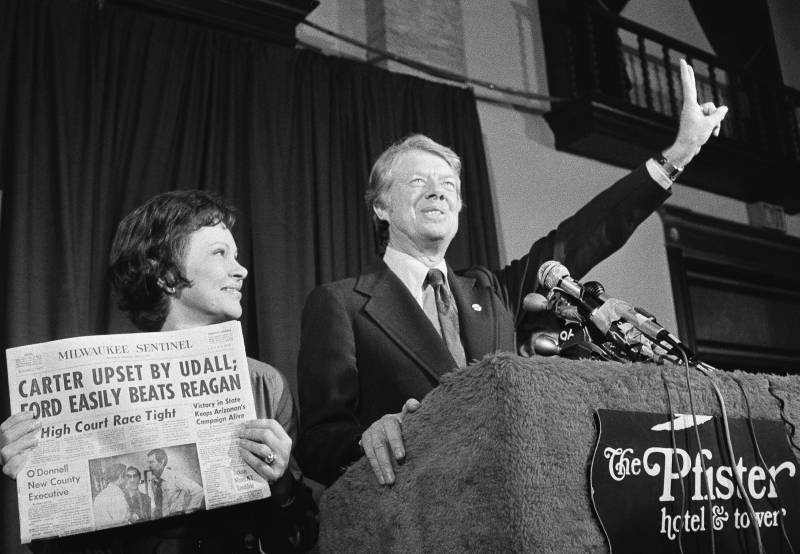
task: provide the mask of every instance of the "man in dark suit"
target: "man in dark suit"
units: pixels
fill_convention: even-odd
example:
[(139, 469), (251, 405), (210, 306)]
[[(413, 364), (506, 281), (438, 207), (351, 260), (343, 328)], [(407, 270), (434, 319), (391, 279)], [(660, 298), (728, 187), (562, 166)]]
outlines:
[(128, 466), (125, 472), (125, 487), (123, 488), (130, 512), (130, 519), (131, 523), (140, 521), (151, 520), (151, 498), (146, 494), (141, 492), (139, 488), (141, 481), (141, 472), (136, 466)]
[(515, 325), (522, 317), (522, 298), (537, 288), (537, 269), (547, 259), (558, 259), (578, 277), (624, 244), (634, 229), (664, 201), (677, 174), (696, 154), (712, 133), (716, 134), (727, 109), (709, 103), (698, 106), (692, 69), (681, 61), (684, 102), (678, 135), (672, 146), (607, 189), (545, 237), (535, 242), (527, 255), (498, 272), (479, 267), (455, 274), (443, 258), (458, 228), (458, 214), (461, 208), (460, 159), (453, 151), (419, 134), (391, 146), (374, 164), (366, 199), (377, 221), (388, 233), (388, 243), (384, 257), (356, 277), (320, 286), (309, 295), (304, 310), (298, 367), (301, 431), (296, 457), (307, 476), (329, 486), (363, 451), (381, 485), (394, 483), (393, 463), (405, 457), (401, 423), (405, 414), (418, 409), (418, 401), (439, 383), (440, 376), (494, 351), (515, 351)]

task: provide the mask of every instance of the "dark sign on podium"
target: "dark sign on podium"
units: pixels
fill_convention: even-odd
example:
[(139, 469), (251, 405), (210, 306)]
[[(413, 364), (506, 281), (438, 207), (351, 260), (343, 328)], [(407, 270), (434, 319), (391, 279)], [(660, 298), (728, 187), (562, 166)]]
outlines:
[[(734, 459), (728, 453), (722, 419), (704, 415), (676, 415), (600, 410), (596, 413), (599, 426), (598, 440), (591, 466), (592, 502), (613, 554), (651, 552), (705, 553), (714, 550), (725, 554), (759, 552), (752, 520), (754, 516), (765, 552), (800, 552), (800, 469), (781, 421), (752, 420), (752, 429), (747, 419), (729, 419)], [(737, 474), (753, 506), (751, 511), (737, 488)]]

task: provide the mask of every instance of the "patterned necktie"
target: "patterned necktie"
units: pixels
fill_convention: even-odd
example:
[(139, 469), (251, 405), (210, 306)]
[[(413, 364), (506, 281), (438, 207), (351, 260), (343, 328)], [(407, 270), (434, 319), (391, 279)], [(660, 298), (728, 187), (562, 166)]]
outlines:
[(460, 337), (458, 314), (451, 295), (445, 284), (443, 273), (437, 269), (430, 269), (425, 282), (433, 288), (442, 337), (458, 367), (464, 367), (466, 363), (466, 355)]
[(153, 481), (154, 504), (154, 508), (153, 519), (161, 518), (163, 514), (163, 492), (160, 478), (154, 478)]

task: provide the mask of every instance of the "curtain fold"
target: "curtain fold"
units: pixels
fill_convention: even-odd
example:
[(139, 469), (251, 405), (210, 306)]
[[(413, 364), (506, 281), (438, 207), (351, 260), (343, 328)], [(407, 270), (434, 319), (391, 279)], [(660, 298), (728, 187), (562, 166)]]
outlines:
[[(0, 186), (3, 192), (0, 226), (0, 307), (2, 348), (72, 336), (132, 330), (111, 297), (105, 273), (111, 239), (120, 218), (155, 193), (178, 188), (198, 188), (219, 192), (240, 209), (235, 233), (242, 262), (251, 272), (245, 284), (243, 321), (248, 353), (282, 369), (294, 387), (301, 307), (308, 292), (317, 284), (354, 274), (376, 255), (375, 236), (362, 198), (372, 161), (392, 142), (412, 132), (422, 132), (462, 154), (464, 207), (460, 231), (447, 257), (456, 269), (477, 263), (497, 266), (498, 254), (487, 168), (473, 92), (393, 73), (361, 63), (291, 49), (230, 33), (92, 0), (0, 0), (0, 66), (6, 79), (0, 80)], [(19, 551), (15, 492), (3, 478), (3, 552)], [(0, 377), (0, 420), (9, 414), (5, 374)]]

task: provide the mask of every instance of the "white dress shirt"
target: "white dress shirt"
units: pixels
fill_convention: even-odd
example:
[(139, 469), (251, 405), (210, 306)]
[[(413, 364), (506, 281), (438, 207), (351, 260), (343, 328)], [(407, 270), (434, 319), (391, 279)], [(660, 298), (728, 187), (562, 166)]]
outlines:
[(434, 266), (430, 267), (413, 257), (391, 247), (387, 247), (383, 259), (391, 271), (396, 275), (409, 291), (441, 336), (441, 328), (435, 302), (435, 294), (430, 286), (424, 287), (429, 269), (439, 269), (444, 276), (445, 284), (449, 292), (449, 285), (447, 277), (447, 266), (444, 259)]

